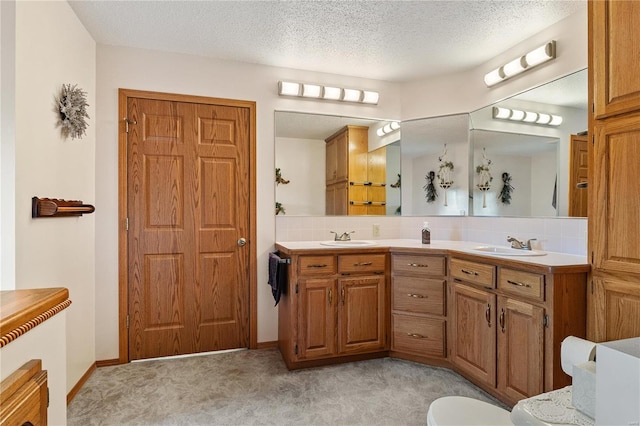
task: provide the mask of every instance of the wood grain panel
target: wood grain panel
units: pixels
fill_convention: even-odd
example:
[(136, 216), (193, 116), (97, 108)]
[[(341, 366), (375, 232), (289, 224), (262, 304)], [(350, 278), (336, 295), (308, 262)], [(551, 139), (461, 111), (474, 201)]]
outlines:
[(446, 273), (446, 258), (443, 256), (407, 255), (398, 255), (394, 254), (392, 257), (392, 266), (394, 274), (407, 274), (425, 276), (444, 276)]
[(545, 279), (544, 275), (518, 270), (500, 267), (498, 270), (498, 275), (497, 288), (503, 291), (517, 296), (521, 296), (542, 301), (545, 297)]
[(640, 55), (640, 3), (634, 0), (630, 1), (614, 0), (616, 1), (596, 1), (590, 2), (590, 20), (591, 71), (594, 75), (593, 79), (596, 90), (593, 91), (594, 103), (594, 118), (599, 119), (613, 115), (637, 110), (640, 105), (640, 83), (635, 72), (638, 67), (637, 59)]
[(595, 203), (594, 221), (596, 229), (593, 241), (596, 268), (635, 273), (640, 273), (640, 245), (631, 242), (630, 236), (640, 235), (640, 196), (640, 180), (637, 176), (640, 153), (640, 115), (635, 114), (614, 120), (605, 120), (595, 125), (595, 136), (596, 140), (594, 158), (596, 174), (594, 185), (595, 196), (600, 202)]
[(570, 135), (570, 161), (569, 184), (569, 208), (568, 215), (574, 217), (587, 217), (588, 211), (588, 188), (578, 188), (577, 185), (588, 181), (588, 144), (586, 135), (581, 136), (575, 135)]
[(340, 326), (338, 333), (339, 346), (338, 350), (342, 353), (348, 353), (384, 349), (386, 342), (385, 328), (386, 324), (385, 317), (386, 313), (385, 306), (385, 276), (365, 276), (339, 279), (339, 285), (341, 302), (338, 312), (338, 322)]
[(398, 314), (394, 314), (393, 319), (393, 335), (392, 350), (409, 353), (421, 356), (436, 357), (442, 358), (446, 357), (445, 346), (446, 323), (444, 319), (422, 317)]
[(344, 274), (368, 272), (382, 272), (385, 270), (386, 260), (386, 254), (353, 254), (351, 255), (342, 255), (338, 256), (338, 272)]
[(393, 276), (393, 310), (426, 314), (445, 315), (445, 290), (446, 282), (441, 279), (427, 279), (419, 277)]
[(184, 191), (183, 187), (184, 175), (184, 163), (183, 158), (176, 156), (169, 156), (147, 155), (144, 160), (145, 207), (145, 228), (164, 227), (184, 227)]
[(499, 318), (498, 325), (498, 389), (508, 395), (511, 400), (518, 400), (540, 394), (544, 391), (543, 387), (544, 381), (544, 338), (543, 321), (544, 309), (527, 303), (499, 296), (498, 301)]
[(303, 308), (299, 310), (298, 322), (300, 329), (300, 359), (311, 358), (333, 355), (336, 351), (336, 307), (340, 300), (337, 290), (337, 284), (335, 278), (320, 278), (300, 280), (300, 302)]
[(496, 386), (496, 332), (495, 295), (463, 284), (453, 284), (452, 300), (453, 306), (452, 310), (451, 331), (452, 362), (459, 368), (488, 386)]
[(595, 276), (594, 280), (595, 288), (595, 326), (594, 335), (589, 337), (599, 342), (623, 339), (640, 336), (640, 321), (636, 320), (640, 317), (640, 285), (636, 282), (631, 282), (613, 277), (603, 277)]
[(42, 369), (41, 360), (30, 360), (0, 383), (0, 425), (24, 425), (47, 426), (47, 408), (49, 404), (49, 398), (47, 384), (47, 371)]
[(199, 123), (200, 130), (199, 135), (200, 135), (199, 142), (201, 144), (222, 144), (235, 145), (236, 141), (235, 130), (235, 122), (231, 120), (200, 118)]
[(453, 258), (450, 261), (450, 274), (452, 278), (480, 285), (487, 288), (495, 288), (495, 275), (496, 267), (492, 265)]
[(143, 114), (143, 132), (142, 141), (150, 143), (183, 143), (183, 116), (168, 115)]
[(202, 305), (200, 319), (200, 326), (230, 323), (237, 321), (235, 308), (238, 289), (234, 283), (230, 285), (228, 278), (234, 275), (235, 263), (231, 253), (217, 254), (205, 254), (200, 257), (201, 283), (201, 294), (199, 299)]
[(162, 255), (145, 255), (144, 282), (144, 289), (141, 295), (141, 309), (142, 315), (145, 319), (143, 326), (145, 331), (171, 329), (184, 327), (186, 318), (184, 294), (185, 289), (184, 272), (184, 256), (175, 254), (166, 254)]
[(236, 201), (235, 178), (237, 172), (233, 161), (228, 159), (223, 159), (201, 158), (200, 165), (201, 182), (200, 183), (201, 192), (200, 197), (202, 201), (201, 218), (200, 224), (202, 229), (215, 227), (219, 229), (224, 227), (231, 228), (235, 225), (236, 211), (237, 199)]

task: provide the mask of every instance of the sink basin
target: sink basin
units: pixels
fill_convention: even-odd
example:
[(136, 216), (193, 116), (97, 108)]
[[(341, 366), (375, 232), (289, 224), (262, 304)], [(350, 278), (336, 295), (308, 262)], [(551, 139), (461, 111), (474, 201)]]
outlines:
[(481, 252), (485, 254), (497, 255), (512, 256), (541, 256), (546, 255), (546, 252), (535, 250), (529, 250), (515, 249), (507, 247), (487, 246), (479, 246), (472, 249), (475, 251)]
[(376, 245), (376, 242), (367, 240), (360, 240), (340, 241), (336, 241), (330, 240), (332, 241), (324, 241), (320, 242), (321, 245), (337, 247), (363, 247)]

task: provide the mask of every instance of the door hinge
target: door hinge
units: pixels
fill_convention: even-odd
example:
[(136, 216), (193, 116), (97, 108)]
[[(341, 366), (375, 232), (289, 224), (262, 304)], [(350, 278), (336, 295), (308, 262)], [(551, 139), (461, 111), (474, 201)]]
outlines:
[(591, 294), (594, 294), (594, 283), (592, 279), (590, 283), (591, 287)]
[(546, 328), (550, 327), (549, 326), (549, 315), (546, 315), (546, 313), (543, 317), (543, 326)]
[(123, 118), (123, 119), (125, 123), (125, 133), (129, 133), (129, 124), (137, 124), (137, 121), (133, 120), (129, 120), (127, 117)]
[(591, 263), (593, 266), (594, 260), (594, 253), (592, 250), (591, 255)]
[(596, 145), (595, 144), (595, 135), (592, 134), (591, 137), (592, 135), (592, 146)]
[(129, 218), (127, 218), (129, 217), (125, 218), (125, 230), (128, 231), (129, 229)]
[(295, 344), (294, 351), (295, 355), (298, 355), (298, 350), (299, 352), (298, 347), (298, 346), (299, 345)]
[(51, 406), (50, 405), (50, 391), (48, 387), (47, 388), (47, 407)]
[(130, 318), (128, 314), (126, 317), (126, 328), (129, 329), (130, 323)]
[(295, 291), (295, 293), (298, 294), (299, 292), (299, 286), (296, 282)]

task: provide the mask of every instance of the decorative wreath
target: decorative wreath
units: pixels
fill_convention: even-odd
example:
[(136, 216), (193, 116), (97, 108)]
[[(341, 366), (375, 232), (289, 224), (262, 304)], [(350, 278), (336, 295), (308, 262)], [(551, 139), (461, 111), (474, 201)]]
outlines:
[(59, 97), (56, 99), (60, 116), (58, 124), (61, 128), (62, 134), (66, 137), (71, 136), (72, 139), (80, 139), (86, 134), (86, 130), (88, 126), (87, 120), (89, 116), (87, 112), (88, 105), (85, 92), (76, 85), (67, 84), (63, 84)]

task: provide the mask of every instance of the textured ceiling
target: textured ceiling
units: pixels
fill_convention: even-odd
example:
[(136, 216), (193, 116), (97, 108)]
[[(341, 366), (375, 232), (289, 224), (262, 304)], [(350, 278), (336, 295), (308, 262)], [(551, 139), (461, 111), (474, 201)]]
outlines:
[(79, 18), (98, 43), (184, 53), (244, 62), (400, 82), (413, 80), (475, 67), (564, 18), (586, 7), (586, 0), (513, 0), (399, 1), (104, 1), (85, 0), (69, 2)]

